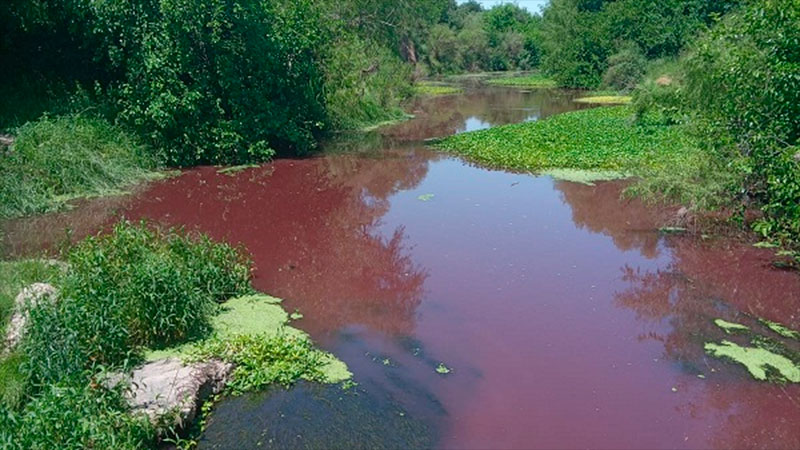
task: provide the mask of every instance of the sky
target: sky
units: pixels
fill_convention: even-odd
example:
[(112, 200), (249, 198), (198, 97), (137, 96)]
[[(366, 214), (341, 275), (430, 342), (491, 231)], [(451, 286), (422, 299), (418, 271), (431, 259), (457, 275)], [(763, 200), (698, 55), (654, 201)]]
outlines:
[[(525, 8), (534, 13), (538, 13), (543, 6), (549, 1), (547, 0), (476, 0), (482, 4), (484, 8), (489, 8), (496, 5), (504, 3), (514, 3), (521, 7)], [(463, 3), (467, 0), (459, 0), (458, 3)]]

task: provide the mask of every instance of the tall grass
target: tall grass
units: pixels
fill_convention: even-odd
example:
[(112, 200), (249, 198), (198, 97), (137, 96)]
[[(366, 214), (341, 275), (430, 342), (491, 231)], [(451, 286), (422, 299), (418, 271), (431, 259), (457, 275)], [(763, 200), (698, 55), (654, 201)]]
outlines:
[(0, 180), (0, 218), (6, 218), (44, 212), (58, 207), (71, 198), (107, 193), (146, 177), (157, 164), (138, 141), (119, 128), (102, 119), (76, 115), (67, 115), (56, 117), (45, 116), (34, 122), (30, 122), (15, 130), (16, 140), (10, 148), (0, 151), (0, 170), (4, 174)]
[(30, 323), (21, 347), (28, 359), (26, 369), (33, 383), (51, 383), (60, 381), (66, 376), (100, 365), (116, 367), (140, 360), (143, 347), (162, 348), (205, 336), (210, 328), (210, 319), (216, 313), (217, 302), (249, 292), (250, 263), (238, 250), (225, 244), (212, 243), (207, 237), (189, 235), (180, 230), (159, 231), (146, 225), (121, 222), (108, 234), (89, 238), (71, 249), (65, 257), (71, 268), (61, 283), (61, 300), (54, 304), (45, 304), (30, 310)]

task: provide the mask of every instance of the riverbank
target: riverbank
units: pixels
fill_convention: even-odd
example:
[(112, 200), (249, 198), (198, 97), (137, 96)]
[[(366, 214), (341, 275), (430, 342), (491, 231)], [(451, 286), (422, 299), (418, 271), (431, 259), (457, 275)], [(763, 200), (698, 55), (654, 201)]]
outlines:
[[(36, 448), (40, 447), (81, 448), (88, 446), (123, 448), (151, 447), (160, 439), (181, 439), (174, 433), (190, 425), (203, 401), (204, 386), (213, 380), (215, 392), (238, 394), (274, 383), (289, 385), (300, 379), (333, 384), (350, 378), (347, 367), (331, 355), (315, 348), (306, 334), (288, 325), (290, 318), (277, 299), (256, 293), (250, 285), (251, 262), (238, 249), (178, 230), (159, 230), (144, 224), (134, 225), (122, 222), (109, 233), (89, 238), (65, 252), (63, 263), (42, 260), (2, 264), (3, 330), (9, 319), (9, 301), (15, 288), (34, 282), (50, 282), (17, 297), (13, 310), (16, 337), (4, 340), (4, 356), (0, 361), (0, 442), (6, 448)], [(173, 395), (174, 391), (187, 393), (187, 398)], [(165, 370), (186, 375), (172, 377)], [(61, 426), (51, 426), (55, 419)]]
[(51, 117), (46, 116), (18, 128), (9, 146), (0, 149), (0, 169), (3, 173), (0, 183), (0, 218), (5, 219), (46, 212), (62, 208), (71, 200), (81, 197), (100, 196), (116, 194), (141, 181), (163, 178), (167, 174), (159, 169), (157, 159), (135, 138), (121, 129), (102, 119), (78, 115)]

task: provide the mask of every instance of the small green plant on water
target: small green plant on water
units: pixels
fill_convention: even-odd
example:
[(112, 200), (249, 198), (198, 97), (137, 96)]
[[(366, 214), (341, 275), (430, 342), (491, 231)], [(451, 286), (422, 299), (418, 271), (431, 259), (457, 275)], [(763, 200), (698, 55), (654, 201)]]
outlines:
[(438, 374), (445, 375), (452, 373), (452, 369), (446, 366), (444, 363), (440, 362), (435, 369), (435, 370)]
[(273, 383), (289, 386), (301, 379), (308, 381), (326, 382), (327, 378), (322, 368), (326, 363), (326, 353), (316, 349), (306, 336), (279, 334), (277, 335), (244, 335), (223, 339), (211, 339), (203, 344), (190, 357), (194, 360), (206, 360), (210, 358), (217, 358), (236, 364), (231, 379), (226, 388), (228, 392), (235, 395), (262, 388)]

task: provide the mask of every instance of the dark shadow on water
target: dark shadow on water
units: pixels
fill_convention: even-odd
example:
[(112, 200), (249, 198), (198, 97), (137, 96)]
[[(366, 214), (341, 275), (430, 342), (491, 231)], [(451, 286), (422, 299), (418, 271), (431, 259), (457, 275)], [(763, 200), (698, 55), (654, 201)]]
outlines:
[(208, 429), (199, 443), (200, 449), (242, 449), (246, 448), (307, 449), (368, 449), (431, 448), (437, 440), (435, 430), (431, 423), (411, 416), (404, 407), (395, 401), (390, 394), (381, 391), (379, 386), (358, 385), (345, 390), (338, 385), (322, 385), (302, 382), (288, 390), (278, 387), (253, 395), (226, 399), (218, 405), (211, 418)]

